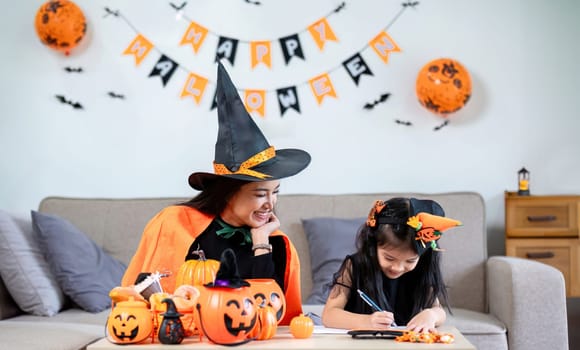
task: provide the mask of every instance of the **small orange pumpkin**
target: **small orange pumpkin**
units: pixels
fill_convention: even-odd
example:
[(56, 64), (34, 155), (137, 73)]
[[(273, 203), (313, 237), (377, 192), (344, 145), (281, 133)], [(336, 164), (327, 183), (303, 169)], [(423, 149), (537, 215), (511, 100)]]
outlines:
[(127, 300), (118, 302), (114, 307), (108, 317), (106, 327), (107, 338), (110, 342), (118, 344), (130, 344), (142, 342), (152, 335), (153, 327), (152, 315), (149, 309), (148, 304), (144, 301)]
[(191, 259), (184, 262), (177, 273), (175, 286), (176, 288), (182, 285), (200, 286), (214, 281), (220, 265), (219, 261), (211, 259), (206, 259), (204, 251), (199, 249), (193, 252), (193, 253), (199, 256), (199, 259)]
[(278, 321), (276, 316), (276, 312), (274, 308), (268, 305), (264, 306), (258, 307), (257, 312), (257, 320), (256, 324), (254, 328), (250, 334), (250, 338), (261, 340), (265, 340), (273, 338), (276, 333), (277, 329)]
[(296, 338), (302, 339), (303, 338), (308, 338), (312, 335), (314, 328), (314, 324), (313, 320), (309, 317), (302, 314), (298, 315), (300, 316), (295, 316), (291, 321), (289, 326), (291, 334)]

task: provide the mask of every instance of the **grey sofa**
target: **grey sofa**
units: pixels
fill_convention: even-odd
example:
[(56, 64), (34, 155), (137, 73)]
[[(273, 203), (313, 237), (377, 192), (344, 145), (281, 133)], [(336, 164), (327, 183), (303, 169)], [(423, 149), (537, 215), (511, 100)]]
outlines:
[[(313, 289), (310, 248), (316, 255), (319, 248), (309, 247), (309, 237), (305, 233), (302, 220), (315, 217), (336, 218), (360, 218), (365, 216), (375, 199), (385, 199), (395, 196), (409, 196), (434, 199), (442, 205), (448, 216), (463, 221), (463, 226), (446, 232), (440, 244), (446, 250), (443, 259), (443, 273), (449, 292), (452, 312), (446, 323), (456, 326), (478, 349), (500, 350), (559, 349), (568, 349), (565, 290), (564, 279), (559, 271), (547, 265), (522, 259), (496, 256), (488, 258), (486, 247), (485, 206), (481, 195), (470, 192), (434, 194), (389, 193), (332, 195), (280, 195), (277, 210), (283, 229), (296, 245), (301, 263), (302, 296), (305, 301)], [(70, 221), (112, 256), (126, 263), (130, 260), (145, 224), (161, 208), (184, 200), (184, 198), (103, 199), (49, 197), (40, 202), (39, 211), (60, 216)], [(64, 309), (52, 318), (23, 314), (0, 280), (0, 349), (82, 349), (92, 342), (104, 336), (104, 327), (108, 311), (93, 314), (74, 308)], [(321, 312), (322, 305), (304, 305), (305, 311)]]

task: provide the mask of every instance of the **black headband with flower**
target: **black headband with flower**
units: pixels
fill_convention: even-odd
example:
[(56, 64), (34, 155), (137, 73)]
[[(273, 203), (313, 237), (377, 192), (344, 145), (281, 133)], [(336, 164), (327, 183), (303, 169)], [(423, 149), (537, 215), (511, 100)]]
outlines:
[(392, 216), (388, 203), (381, 200), (376, 200), (369, 213), (366, 222), (367, 226), (373, 228), (380, 224), (406, 224), (415, 230), (415, 239), (418, 252), (421, 254), (429, 248), (436, 250), (441, 250), (437, 243), (444, 231), (452, 227), (460, 226), (461, 222), (437, 214), (444, 214), (442, 209), (436, 202), (429, 200), (421, 200), (410, 198), (411, 208), (410, 218), (405, 219)]

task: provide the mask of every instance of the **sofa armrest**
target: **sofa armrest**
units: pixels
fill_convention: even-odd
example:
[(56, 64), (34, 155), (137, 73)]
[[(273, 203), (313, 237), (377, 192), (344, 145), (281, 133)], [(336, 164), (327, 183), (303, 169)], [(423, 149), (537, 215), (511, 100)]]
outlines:
[(503, 322), (507, 327), (509, 350), (538, 349), (557, 349), (568, 350), (568, 342), (565, 282), (561, 272), (549, 265), (516, 257), (495, 256), (489, 258), (487, 262), (487, 278), (488, 300), (490, 313)]

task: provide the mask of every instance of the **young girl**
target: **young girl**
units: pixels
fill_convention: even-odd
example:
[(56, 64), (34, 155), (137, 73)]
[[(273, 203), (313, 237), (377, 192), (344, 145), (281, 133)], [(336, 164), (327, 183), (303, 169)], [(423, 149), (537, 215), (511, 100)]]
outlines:
[[(365, 224), (358, 233), (355, 254), (347, 256), (333, 279), (330, 292), (322, 314), (322, 322), (327, 327), (351, 329), (384, 329), (395, 325), (404, 326), (409, 330), (420, 332), (433, 331), (446, 320), (446, 312), (442, 307), (440, 301), (447, 305), (447, 295), (440, 269), (440, 254), (437, 241), (445, 229), (462, 224), (458, 221), (445, 218), (443, 210), (439, 204), (431, 200), (420, 200), (413, 198), (393, 198), (385, 202), (376, 200)], [(368, 296), (378, 307), (373, 308), (359, 295), (359, 290)]]

